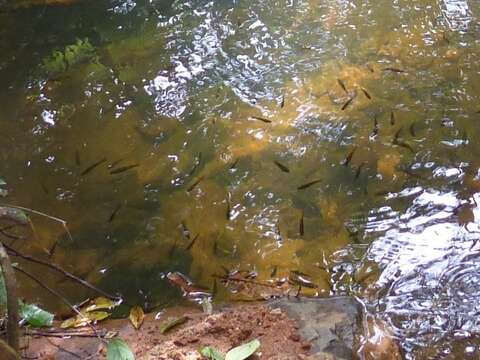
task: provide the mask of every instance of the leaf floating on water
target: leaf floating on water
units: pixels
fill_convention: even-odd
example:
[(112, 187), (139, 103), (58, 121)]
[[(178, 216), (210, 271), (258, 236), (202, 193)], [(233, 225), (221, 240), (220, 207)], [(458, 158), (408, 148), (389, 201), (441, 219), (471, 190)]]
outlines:
[(120, 303), (119, 301), (115, 301), (108, 299), (104, 297), (98, 297), (90, 302), (88, 306), (87, 306), (85, 310), (86, 312), (90, 312), (102, 309), (111, 309), (119, 305)]
[(163, 324), (160, 326), (160, 330), (161, 334), (164, 334), (173, 328), (186, 322), (189, 319), (185, 316), (181, 316), (183, 317), (176, 318)]
[(211, 360), (223, 360), (225, 359), (222, 353), (221, 353), (216, 349), (214, 347), (206, 346), (207, 347), (203, 347), (200, 351), (200, 354), (205, 357)]
[(60, 327), (66, 329), (64, 328), (76, 327), (74, 328), (86, 326), (91, 323), (103, 320), (112, 314), (102, 311), (93, 311), (89, 312), (83, 313), (72, 318), (68, 319), (61, 323)]
[(252, 341), (234, 348), (227, 352), (226, 357), (225, 355), (225, 360), (242, 360), (246, 359), (254, 353), (260, 346), (260, 340), (256, 339)]
[(144, 320), (145, 316), (144, 312), (142, 308), (138, 306), (134, 306), (130, 311), (129, 319), (132, 324), (135, 328), (135, 329), (139, 329), (141, 326)]
[(53, 321), (54, 315), (44, 310), (33, 304), (20, 303), (20, 317), (30, 325), (36, 327), (46, 327), (51, 326)]
[(135, 359), (134, 355), (132, 351), (126, 342), (119, 338), (114, 338), (108, 342), (107, 347), (107, 360), (133, 360)]

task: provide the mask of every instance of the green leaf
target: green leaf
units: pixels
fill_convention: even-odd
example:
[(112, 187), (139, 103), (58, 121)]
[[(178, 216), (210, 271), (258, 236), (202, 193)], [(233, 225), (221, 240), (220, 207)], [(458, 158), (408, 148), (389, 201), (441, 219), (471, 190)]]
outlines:
[[(5, 284), (3, 274), (0, 268), (0, 311), (3, 307), (3, 309), (6, 309), (7, 301), (7, 297)], [(0, 317), (2, 315), (1, 311), (0, 313)]]
[(32, 326), (37, 327), (42, 327), (51, 326), (53, 321), (54, 315), (44, 310), (33, 304), (27, 304), (20, 302), (20, 315), (22, 319)]
[(247, 358), (255, 352), (260, 346), (260, 340), (256, 339), (252, 341), (234, 348), (227, 352), (225, 359), (226, 360), (243, 360)]
[(186, 322), (189, 319), (185, 316), (181, 316), (183, 317), (176, 318), (163, 324), (160, 326), (160, 330), (161, 334), (163, 334), (167, 332), (173, 328)]
[(216, 349), (214, 347), (206, 346), (201, 349), (200, 352), (202, 356), (206, 357), (211, 360), (223, 360), (225, 359), (223, 355)]
[(107, 347), (107, 360), (134, 360), (135, 358), (133, 353), (127, 343), (125, 343), (122, 339), (118, 338), (114, 338), (108, 342)]

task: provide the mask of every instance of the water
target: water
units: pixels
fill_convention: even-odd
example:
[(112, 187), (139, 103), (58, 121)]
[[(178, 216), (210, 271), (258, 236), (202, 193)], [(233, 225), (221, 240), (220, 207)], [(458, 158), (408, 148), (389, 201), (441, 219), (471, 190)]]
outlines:
[[(474, 1), (326, 1), (125, 1), (82, 1), (66, 6), (27, 6), (0, 12), (0, 70), (2, 111), (0, 115), (1, 177), (7, 181), (10, 192), (4, 202), (25, 206), (66, 220), (73, 239), (69, 239), (60, 223), (32, 214), (35, 231), (27, 240), (7, 239), (20, 250), (45, 258), (47, 250), (55, 252), (51, 260), (107, 290), (122, 293), (129, 302), (152, 306), (178, 303), (181, 294), (164, 279), (168, 271), (181, 271), (203, 287), (212, 288), (213, 274), (222, 274), (222, 267), (257, 271), (259, 279), (280, 278), (295, 270), (308, 274), (318, 286), (317, 295), (354, 294), (365, 300), (367, 310), (390, 325), (408, 359), (477, 358), (479, 353), (479, 218), (480, 154), (476, 141), (480, 133), (480, 79), (479, 4)], [(45, 274), (44, 279), (76, 301), (92, 295), (54, 275)], [(24, 280), (22, 292), (51, 308), (59, 304)], [(316, 180), (321, 180), (306, 189), (297, 188)], [(112, 175), (112, 170), (136, 166)], [(289, 169), (284, 172), (274, 161)], [(225, 291), (219, 298), (230, 299)]]

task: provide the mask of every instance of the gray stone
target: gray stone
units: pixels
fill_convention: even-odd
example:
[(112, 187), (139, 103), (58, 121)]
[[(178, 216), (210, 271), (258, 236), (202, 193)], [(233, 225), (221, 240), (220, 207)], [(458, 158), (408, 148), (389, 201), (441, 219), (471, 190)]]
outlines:
[(280, 308), (289, 316), (297, 321), (299, 325), (299, 334), (306, 340), (312, 343), (312, 355), (311, 359), (343, 359), (347, 360), (356, 358), (353, 353), (354, 343), (354, 336), (359, 317), (360, 311), (359, 307), (355, 300), (349, 297), (333, 297), (329, 298), (308, 299), (306, 298), (284, 298), (270, 302), (269, 306), (273, 308)]

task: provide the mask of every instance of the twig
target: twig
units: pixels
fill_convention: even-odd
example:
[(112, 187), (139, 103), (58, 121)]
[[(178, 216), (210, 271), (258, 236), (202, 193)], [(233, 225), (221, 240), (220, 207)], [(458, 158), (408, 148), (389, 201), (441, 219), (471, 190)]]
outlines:
[(102, 337), (102, 338), (107, 336), (107, 331), (97, 331), (97, 335), (90, 331), (89, 332), (83, 331), (84, 332), (74, 331), (60, 331), (54, 332), (50, 331), (30, 330), (26, 330), (25, 334), (33, 336), (52, 337), (60, 338), (71, 337), (80, 337), (95, 338)]
[(7, 297), (7, 311), (8, 315), (7, 326), (7, 335), (8, 343), (15, 352), (18, 352), (19, 348), (19, 329), (18, 325), (19, 319), (18, 299), (17, 292), (16, 280), (12, 265), (10, 261), (7, 253), (1, 241), (0, 242), (0, 265), (4, 278)]
[(22, 269), (18, 266), (16, 265), (12, 265), (13, 268), (21, 273), (25, 275), (42, 287), (52, 294), (57, 297), (68, 306), (78, 315), (82, 318), (86, 320), (87, 320), (87, 325), (92, 329), (96, 336), (97, 337), (103, 341), (104, 341), (98, 334), (96, 329), (80, 311), (64, 297), (59, 293), (40, 281), (36, 277)]
[(59, 350), (63, 351), (70, 355), (75, 357), (76, 358), (81, 359), (82, 357), (76, 353), (73, 352), (59, 345), (54, 343), (54, 342), (47, 338), (47, 340), (51, 345), (55, 347)]
[(5, 244), (5, 248), (15, 256), (31, 262), (46, 266), (60, 273), (66, 277), (79, 283), (85, 287), (98, 293), (110, 299), (114, 300), (118, 300), (121, 298), (118, 296), (114, 296), (98, 288), (84, 280), (72, 274), (56, 265), (33, 257), (28, 255), (23, 254), (19, 252), (13, 248)]

